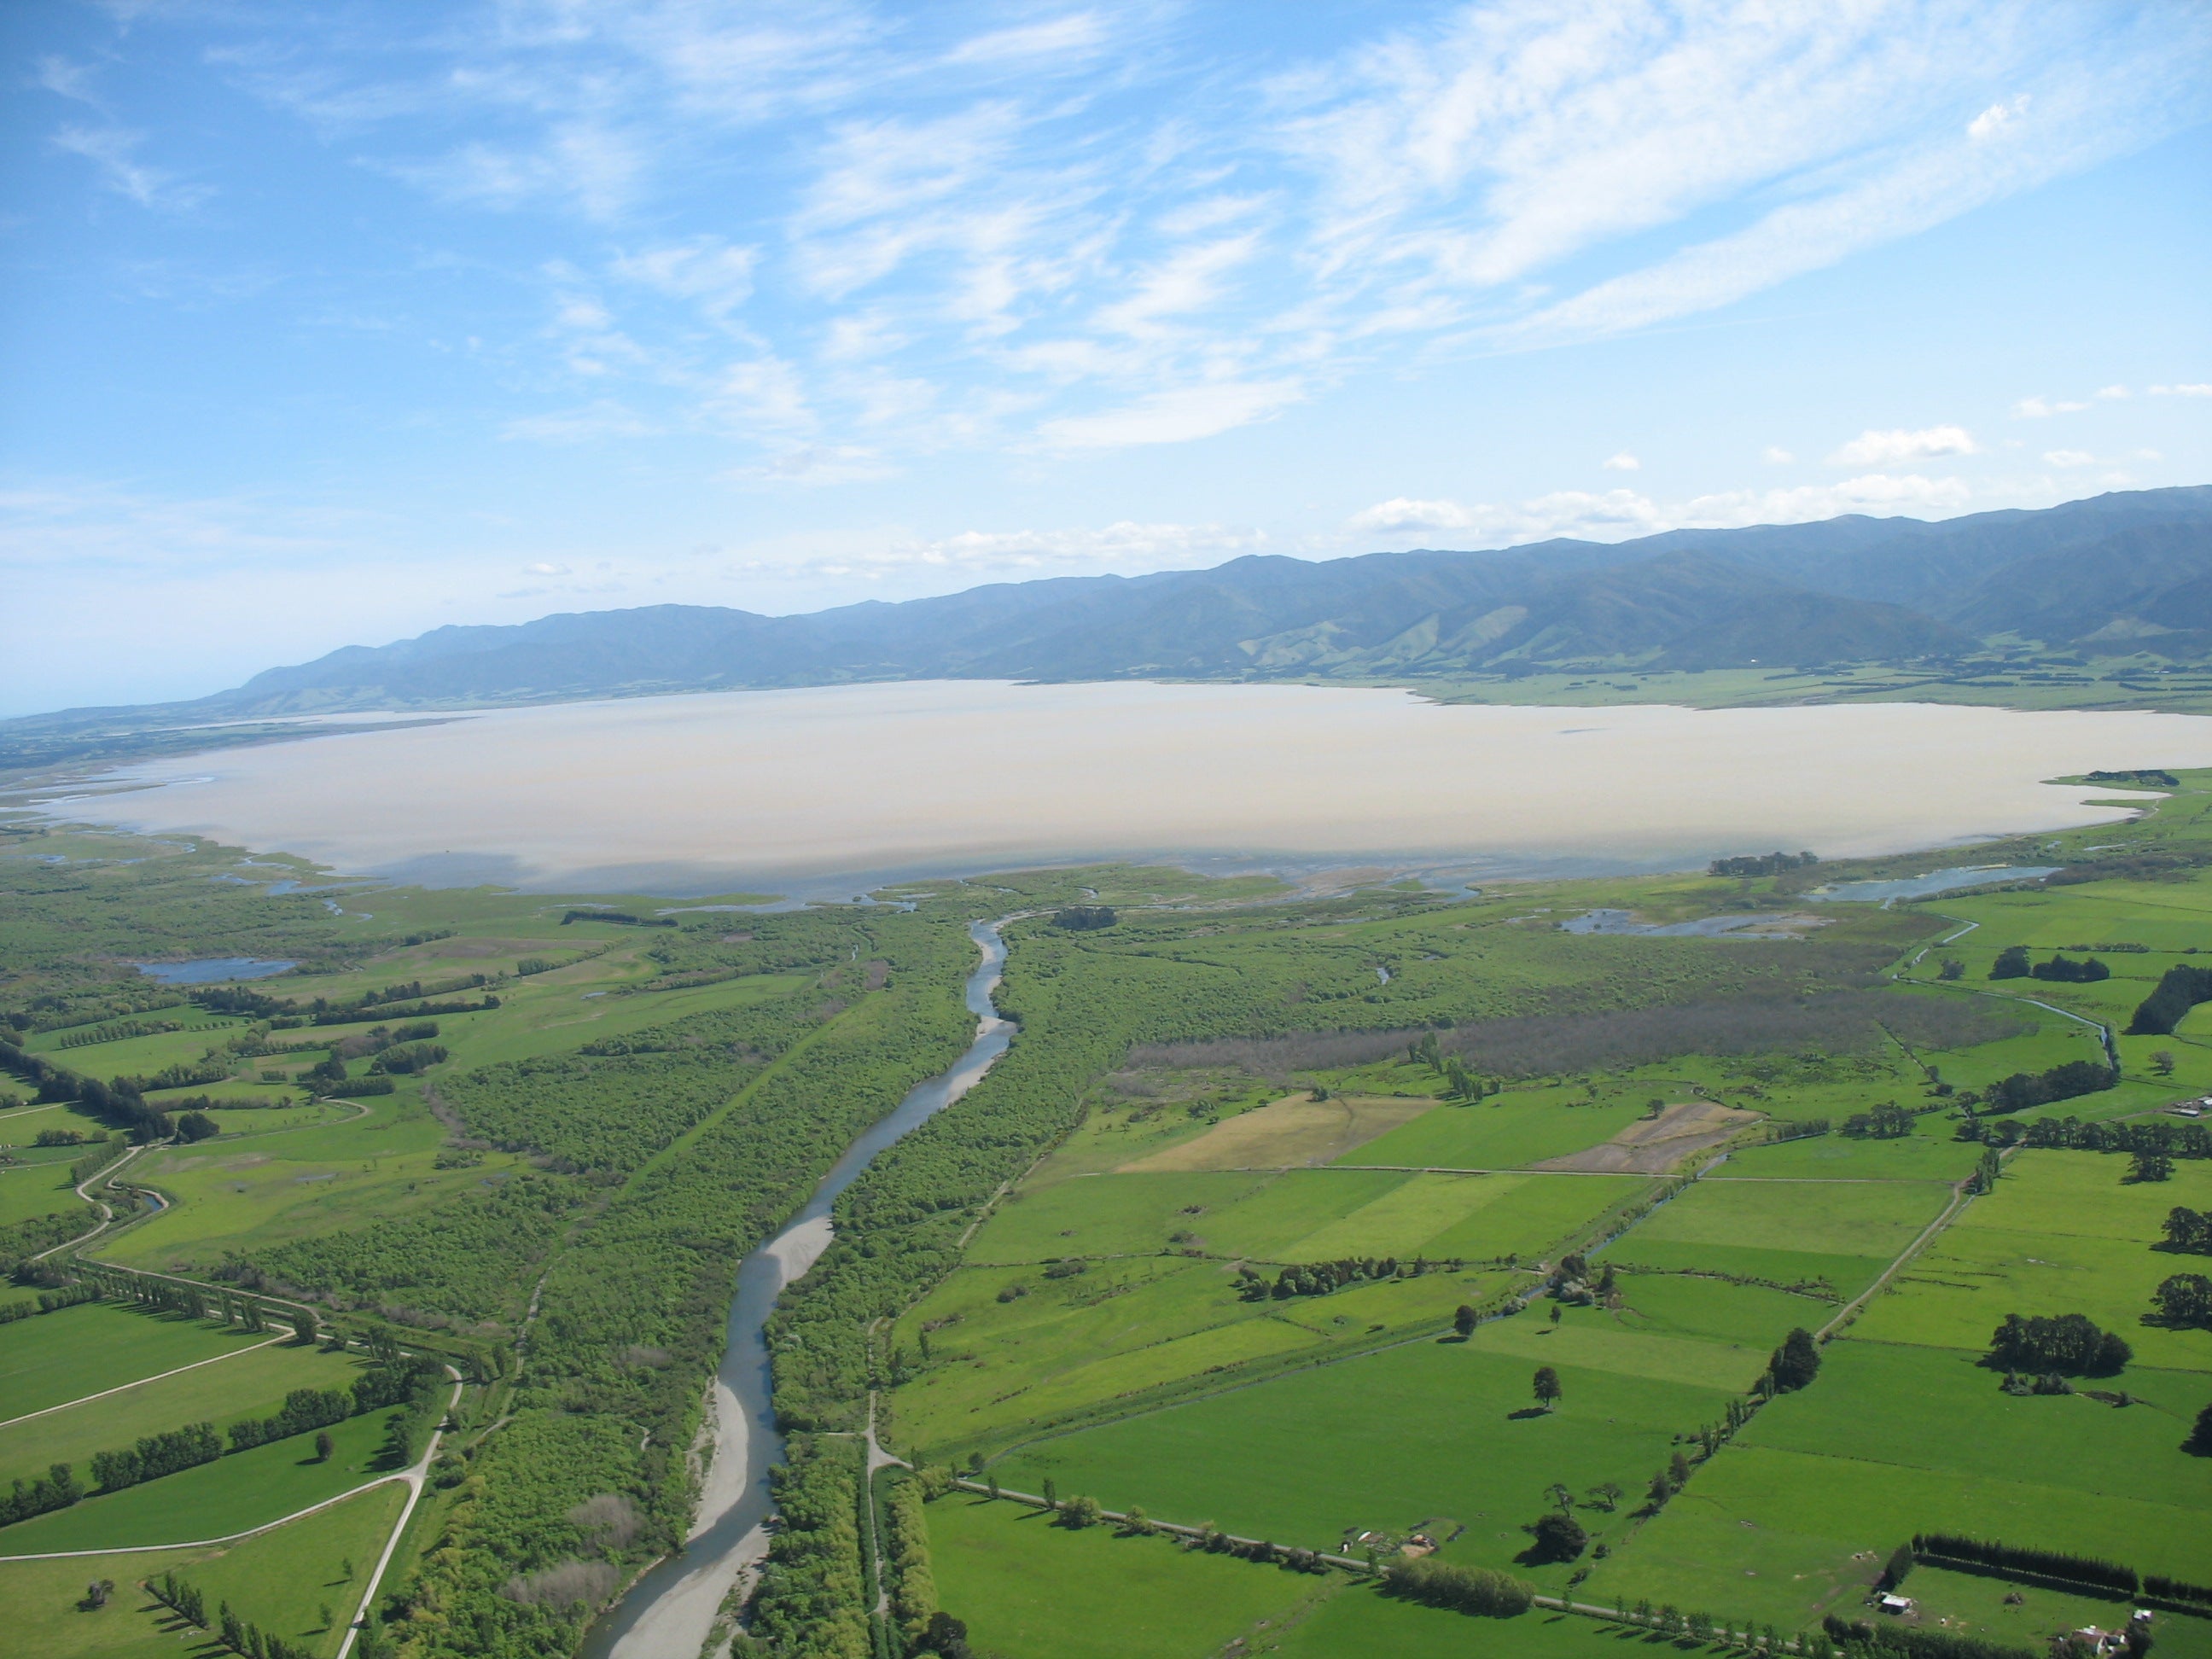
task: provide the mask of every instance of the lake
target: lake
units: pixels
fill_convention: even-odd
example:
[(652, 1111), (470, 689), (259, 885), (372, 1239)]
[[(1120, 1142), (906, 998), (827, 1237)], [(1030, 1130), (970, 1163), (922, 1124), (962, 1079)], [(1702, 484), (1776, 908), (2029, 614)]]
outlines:
[(1291, 873), (1363, 865), (1487, 877), (1694, 868), (1721, 854), (1811, 848), (1825, 857), (1883, 854), (2112, 819), (2098, 788), (2039, 781), (2085, 770), (2212, 764), (2212, 719), (2152, 713), (2022, 712), (1907, 703), (1700, 712), (1663, 705), (1575, 708), (1436, 705), (1401, 690), (1131, 683), (1039, 685), (961, 680), (695, 695), (475, 712), (411, 729), (351, 732), (142, 764), (45, 806), (58, 816), (306, 854), (343, 871), (444, 884), (492, 881), (530, 890), (691, 895), (752, 891), (844, 896), (880, 881), (1080, 860), (1164, 859), (1211, 871), (1261, 868)]

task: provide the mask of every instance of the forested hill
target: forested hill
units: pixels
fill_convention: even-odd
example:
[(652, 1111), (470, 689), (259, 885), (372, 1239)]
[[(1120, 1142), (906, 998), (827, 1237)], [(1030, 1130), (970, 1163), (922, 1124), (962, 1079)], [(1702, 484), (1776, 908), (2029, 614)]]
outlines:
[[(139, 714), (205, 720), (363, 708), (415, 709), (676, 690), (947, 677), (1069, 680), (1139, 677), (1394, 679), (1603, 668), (1684, 669), (1952, 659), (1996, 647), (2197, 663), (2212, 656), (2212, 486), (2106, 495), (2041, 511), (2000, 511), (1938, 522), (1850, 516), (1811, 524), (1663, 533), (1613, 545), (1561, 539), (1499, 550), (1382, 553), (1322, 562), (1250, 556), (1212, 569), (996, 584), (945, 597), (774, 617), (731, 609), (676, 605), (555, 616), (520, 626), (443, 628), (388, 647), (350, 647), (302, 665), (269, 670), (233, 691)], [(42, 716), (0, 725), (0, 744), (64, 720)]]

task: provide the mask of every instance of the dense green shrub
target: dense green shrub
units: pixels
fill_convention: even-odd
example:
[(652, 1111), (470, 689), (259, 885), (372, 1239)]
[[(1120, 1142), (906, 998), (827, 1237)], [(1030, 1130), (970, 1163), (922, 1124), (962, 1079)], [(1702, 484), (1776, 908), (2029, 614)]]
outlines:
[(1383, 1573), (1385, 1593), (1409, 1601), (1480, 1616), (1510, 1618), (1526, 1613), (1534, 1603), (1534, 1586), (1504, 1573), (1466, 1565), (1423, 1557), (1391, 1562)]

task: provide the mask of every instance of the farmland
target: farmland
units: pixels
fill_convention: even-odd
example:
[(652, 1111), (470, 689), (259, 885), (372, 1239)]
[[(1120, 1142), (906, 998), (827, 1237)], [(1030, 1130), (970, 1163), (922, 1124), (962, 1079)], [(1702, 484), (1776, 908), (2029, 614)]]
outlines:
[[(92, 1213), (67, 1188), (78, 1148), (33, 1148), (39, 1128), (139, 1135), (111, 1225), (77, 1253), (17, 1267), (19, 1319), (0, 1328), (0, 1486), (188, 1424), (274, 1416), (294, 1389), (342, 1388), (394, 1352), (463, 1379), (443, 1456), (375, 1600), (374, 1638), (407, 1659), (572, 1652), (594, 1608), (529, 1586), (618, 1582), (682, 1537), (698, 1477), (689, 1459), (738, 1258), (787, 1218), (854, 1134), (962, 1050), (971, 919), (1010, 917), (1000, 1006), (1021, 1034), (968, 1097), (885, 1152), (837, 1201), (836, 1243), (783, 1298), (770, 1331), (777, 1402), (796, 1460), (757, 1616), (764, 1630), (817, 1620), (825, 1659), (868, 1626), (848, 1435), (864, 1427), (914, 1464), (1354, 1559), (1422, 1533), (1443, 1564), (1501, 1571), (1586, 1604), (1672, 1606), (1796, 1632), (1860, 1615), (1875, 1574), (1915, 1530), (2005, 1538), (2206, 1583), (2204, 1461), (2180, 1449), (2212, 1393), (2212, 1331), (2144, 1322), (2156, 1287), (2191, 1261), (2157, 1244), (2169, 1209), (2212, 1209), (2212, 1160), (2183, 1152), (2155, 1179), (2081, 1128), (2136, 1136), (2182, 1093), (2212, 1091), (2212, 1009), (2104, 1048), (2166, 971), (2212, 948), (2212, 884), (2196, 866), (1881, 908), (1808, 901), (1811, 872), (1516, 884), (1451, 899), (1400, 882), (1321, 893), (1116, 866), (916, 885), (908, 902), (739, 915), (638, 896), (349, 888), (338, 911), (263, 890), (275, 870), (221, 848), (44, 831), (59, 864), (0, 866), (0, 927), (32, 970), (7, 1014), (21, 1060), (119, 1084), (195, 1066), (221, 1077), (140, 1092), (149, 1112), (210, 1097), (201, 1139), (104, 1119), (91, 1097), (22, 1102), (1, 1116), (0, 1223)], [(1297, 1572), (968, 1495), (923, 1506), (934, 1604), (969, 1622), (975, 1650), (1007, 1655), (1506, 1651), (1577, 1656), (1631, 1637), (1542, 1607), (1495, 1625), (1382, 1592), (1353, 1571)], [(0, 1554), (160, 1546), (313, 1649), (346, 1581), (274, 1564), (377, 1554), (398, 1505), (391, 1484), (223, 1547), (185, 1547), (265, 1525), (389, 1474), (389, 1407), (347, 1414), (325, 1462), (296, 1433), (0, 1527)], [(1983, 1356), (2008, 1316), (2082, 1315), (2133, 1349), (2112, 1375), (2008, 1394)], [(2081, 1600), (2044, 1585), (2008, 1603), (1983, 1579), (1923, 1564), (1920, 1621), (2035, 1644)], [(1555, 923), (1602, 905), (1670, 922), (1735, 907), (1810, 919), (1762, 940), (1565, 933)], [(299, 966), (195, 1001), (113, 967), (136, 927), (146, 956), (272, 957)], [(2141, 822), (2059, 842), (2194, 858), (2196, 794)], [(132, 1653), (159, 1622), (125, 1596), (52, 1638), (55, 1652)], [(1990, 978), (2010, 947), (2102, 955), (2106, 979)], [(1998, 1110), (2000, 1088), (2084, 1060), (2108, 1087)], [(84, 1574), (0, 1559), (0, 1594), (48, 1604)], [(96, 1269), (141, 1297), (34, 1310), (36, 1295)], [(1822, 1333), (1817, 1376), (1778, 1392), (1770, 1367), (1793, 1331)], [(1574, 1522), (1581, 1547), (1546, 1559), (1528, 1528), (1548, 1511)], [(2212, 1623), (2168, 1612), (2159, 1650), (2189, 1659)], [(1110, 927), (1055, 926), (1076, 901), (1115, 907)]]

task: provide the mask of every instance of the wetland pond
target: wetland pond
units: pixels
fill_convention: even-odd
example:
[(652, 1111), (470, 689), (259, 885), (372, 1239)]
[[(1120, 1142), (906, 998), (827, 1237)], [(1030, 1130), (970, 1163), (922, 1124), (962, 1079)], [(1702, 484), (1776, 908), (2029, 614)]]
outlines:
[(40, 803), (52, 815), (303, 854), (341, 871), (443, 885), (495, 883), (538, 890), (700, 896), (742, 892), (840, 897), (898, 879), (1102, 860), (1168, 860), (1212, 872), (1384, 866), (1455, 870), (1464, 878), (1696, 869), (1717, 855), (1810, 847), (1826, 858), (1885, 854), (2112, 820), (2097, 787), (2041, 781), (2093, 769), (2212, 764), (2212, 719), (2159, 713), (2021, 711), (1905, 703), (1702, 711), (1655, 704), (1583, 709), (1435, 703), (1403, 690), (1282, 685), (941, 681), (679, 696), (474, 712), (396, 730), (312, 726), (302, 740), (148, 762)]

